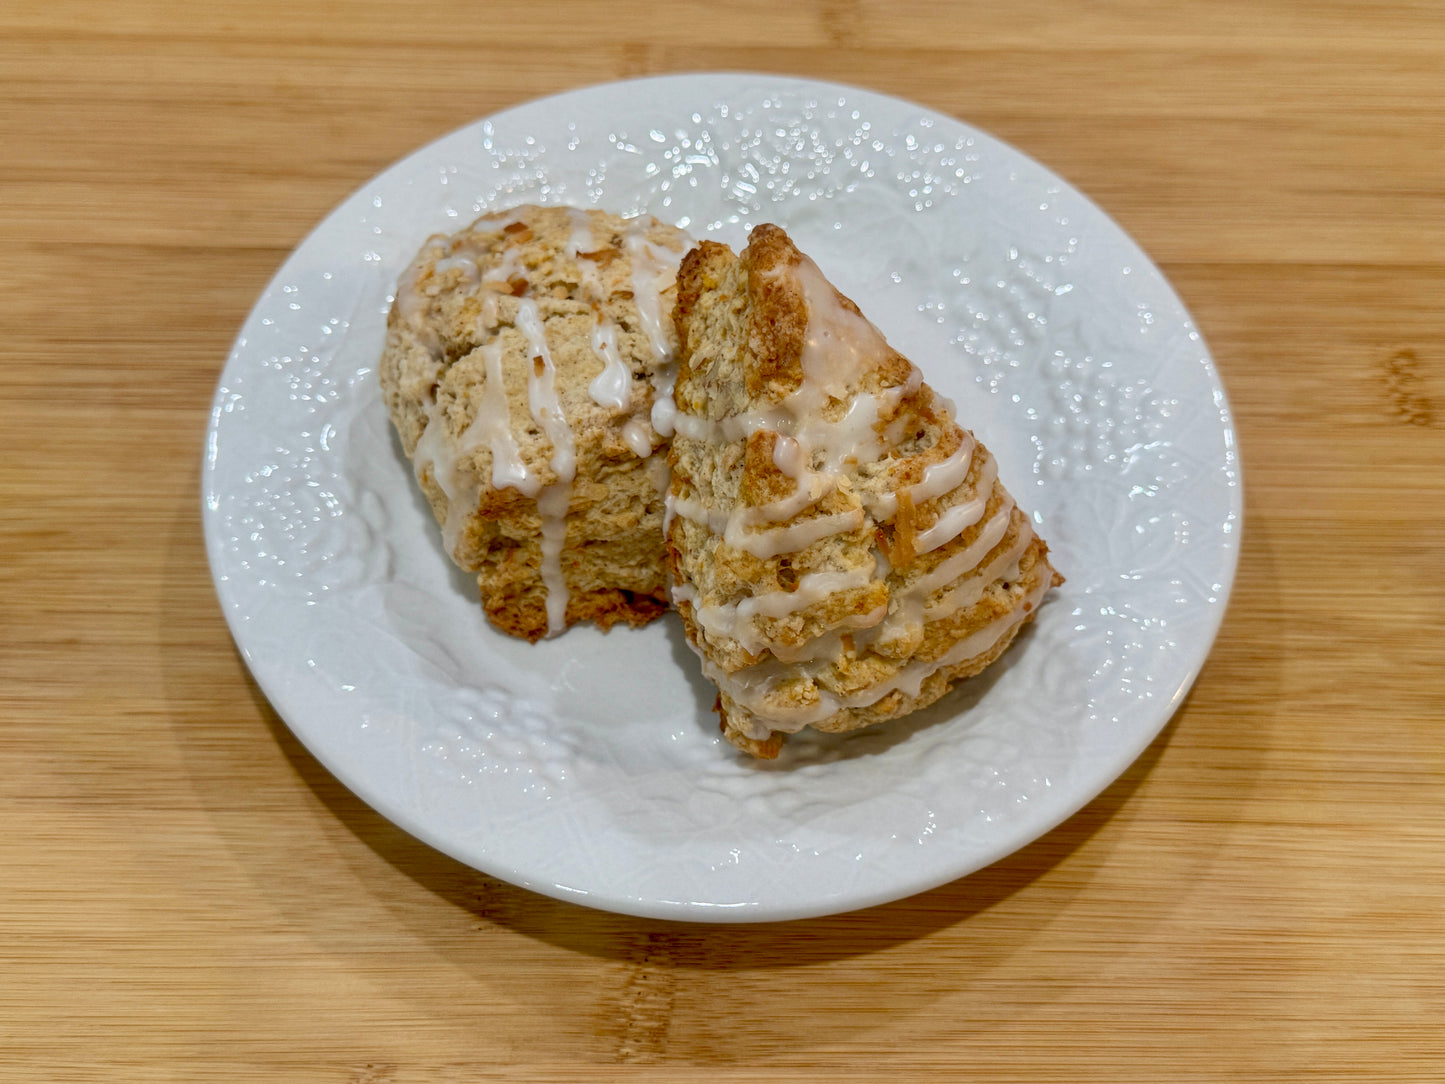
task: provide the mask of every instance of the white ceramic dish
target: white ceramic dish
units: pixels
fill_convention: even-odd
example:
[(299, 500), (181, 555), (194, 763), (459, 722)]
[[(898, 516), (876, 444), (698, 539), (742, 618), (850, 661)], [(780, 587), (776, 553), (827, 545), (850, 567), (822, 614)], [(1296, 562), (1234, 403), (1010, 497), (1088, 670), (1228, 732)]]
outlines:
[[(360, 797), (419, 838), (489, 874), (555, 897), (642, 916), (716, 921), (788, 919), (853, 909), (908, 895), (979, 869), (1036, 838), (1093, 798), (1155, 738), (1182, 699), (1210, 648), (1226, 604), (1236, 562), (1242, 495), (1227, 403), (1206, 348), (1169, 285), (1132, 240), (1076, 190), (1009, 146), (920, 106), (847, 87), (752, 75), (693, 75), (605, 85), (527, 104), (454, 133), (387, 170), (341, 205), (289, 258), (246, 321), (217, 390), (204, 461), (205, 527), (216, 586), (237, 643), (268, 698), (309, 749)], [(777, 763), (751, 763), (720, 740), (707, 687), (673, 617), (641, 630), (577, 629), (536, 647), (502, 637), (484, 623), (471, 578), (452, 569), (386, 420), (374, 370), (395, 279), (428, 233), (454, 230), (484, 211), (521, 202), (558, 202), (653, 214), (738, 247), (758, 221), (779, 222), (995, 449), (1005, 481), (1035, 517), (1067, 579), (1002, 663), (913, 719), (842, 738), (798, 736)]]

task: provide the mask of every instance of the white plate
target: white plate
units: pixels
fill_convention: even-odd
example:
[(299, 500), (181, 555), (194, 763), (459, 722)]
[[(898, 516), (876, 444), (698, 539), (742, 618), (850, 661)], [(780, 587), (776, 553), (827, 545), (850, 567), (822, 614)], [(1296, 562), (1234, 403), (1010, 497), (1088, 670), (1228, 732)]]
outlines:
[[(230, 355), (215, 399), (204, 466), (206, 538), (217, 588), (237, 643), (266, 695), (308, 748), (351, 789), (407, 831), (482, 871), (552, 896), (635, 915), (713, 921), (801, 918), (863, 907), (914, 893), (979, 869), (1036, 838), (1093, 798), (1153, 740), (1182, 699), (1214, 640), (1235, 570), (1242, 498), (1228, 406), (1205, 346), (1166, 280), (1118, 226), (1070, 186), (1006, 144), (914, 104), (843, 86), (751, 75), (691, 75), (605, 85), (527, 104), (460, 130), (395, 165), (344, 202), (292, 255), (255, 306)], [(997, 452), (1003, 479), (1035, 517), (1067, 579), (1002, 663), (904, 723), (840, 738), (798, 736), (774, 764), (748, 761), (720, 740), (707, 686), (672, 616), (643, 630), (579, 628), (536, 647), (498, 635), (484, 622), (471, 579), (451, 567), (387, 422), (374, 371), (395, 279), (425, 237), (515, 202), (568, 203), (657, 216), (739, 247), (754, 223), (779, 222)]]

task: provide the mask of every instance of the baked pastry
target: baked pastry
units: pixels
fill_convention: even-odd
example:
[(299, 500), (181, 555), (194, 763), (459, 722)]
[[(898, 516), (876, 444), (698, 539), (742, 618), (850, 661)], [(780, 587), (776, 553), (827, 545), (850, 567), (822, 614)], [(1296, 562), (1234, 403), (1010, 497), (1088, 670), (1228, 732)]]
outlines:
[(578, 621), (645, 623), (668, 608), (662, 529), (665, 442), (650, 423), (659, 373), (671, 365), (675, 348), (671, 294), (678, 261), (693, 242), (684, 232), (649, 217), (625, 219), (596, 210), (523, 206), (482, 217), (458, 234), (429, 238), (398, 284), (379, 368), (385, 401), (418, 480), (440, 525), (446, 551), (460, 567), (476, 573), (485, 614), (500, 630), (535, 642)]
[(726, 739), (755, 756), (776, 757), (786, 734), (808, 726), (837, 733), (900, 717), (937, 700), (957, 681), (980, 672), (1003, 653), (1060, 578), (1048, 562), (1046, 546), (999, 480), (994, 456), (952, 418), (952, 409), (776, 225), (757, 226), (742, 254), (705, 240), (681, 264), (674, 315), (680, 342), (666, 535), (676, 604), (689, 641), (720, 690), (717, 705)]

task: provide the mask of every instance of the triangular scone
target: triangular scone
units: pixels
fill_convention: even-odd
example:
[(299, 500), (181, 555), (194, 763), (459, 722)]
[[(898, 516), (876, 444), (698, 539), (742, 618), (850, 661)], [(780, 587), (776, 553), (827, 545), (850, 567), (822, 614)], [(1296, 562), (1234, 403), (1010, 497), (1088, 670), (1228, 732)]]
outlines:
[(806, 727), (843, 732), (904, 715), (937, 700), (958, 680), (978, 673), (1001, 655), (1060, 578), (1047, 561), (1047, 547), (997, 478), (995, 457), (952, 418), (952, 409), (776, 225), (761, 225), (740, 257), (723, 245), (705, 241), (682, 261), (674, 316), (680, 340), (666, 533), (677, 608), (707, 674), (720, 688), (718, 707), (726, 739), (755, 756), (775, 757), (786, 733)]
[(678, 262), (693, 242), (684, 232), (647, 216), (635, 219), (565, 207), (522, 206), (485, 216), (457, 234), (430, 238), (399, 283), (379, 368), (384, 396), (401, 441), (440, 525), (447, 554), (461, 567), (476, 573), (486, 615), (501, 630), (534, 641), (578, 621), (644, 623), (666, 611), (667, 583), (662, 534), (665, 443), (650, 422), (660, 371), (670, 372), (675, 348), (671, 291)]

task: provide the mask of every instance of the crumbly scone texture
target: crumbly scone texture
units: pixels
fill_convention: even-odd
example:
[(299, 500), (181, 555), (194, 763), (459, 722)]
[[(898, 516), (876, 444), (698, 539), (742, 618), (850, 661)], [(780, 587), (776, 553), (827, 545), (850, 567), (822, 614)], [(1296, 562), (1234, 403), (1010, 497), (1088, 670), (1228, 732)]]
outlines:
[(681, 264), (675, 311), (680, 353), (675, 395), (678, 414), (670, 455), (667, 545), (676, 601), (689, 641), (720, 690), (717, 705), (726, 739), (754, 756), (775, 757), (787, 733), (809, 726), (838, 733), (901, 717), (941, 698), (957, 681), (978, 673), (1002, 655), (1059, 577), (1025, 514), (997, 479), (997, 463), (985, 446), (952, 419), (952, 409), (797, 249), (780, 227), (757, 226), (741, 256), (720, 244), (703, 241)]
[(407, 457), (441, 527), (446, 551), (459, 566), (476, 573), (484, 610), (494, 626), (533, 642), (576, 622), (645, 624), (668, 608), (662, 532), (665, 442), (650, 425), (657, 372), (671, 362), (676, 340), (670, 315), (676, 263), (692, 243), (687, 234), (652, 218), (626, 219), (596, 210), (524, 206), (483, 216), (460, 233), (429, 238), (399, 282), (379, 368), (384, 398)]

